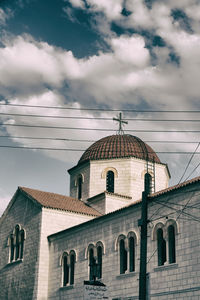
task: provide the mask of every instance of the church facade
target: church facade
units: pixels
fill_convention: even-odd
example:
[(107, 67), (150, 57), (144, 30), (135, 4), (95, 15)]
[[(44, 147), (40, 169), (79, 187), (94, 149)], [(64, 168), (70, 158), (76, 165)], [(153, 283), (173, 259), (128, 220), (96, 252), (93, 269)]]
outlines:
[(150, 192), (148, 198), (147, 276), (147, 285), (148, 299), (191, 299), (195, 300), (200, 299), (200, 220), (199, 216), (200, 200), (200, 176), (191, 180), (172, 187), (168, 186), (170, 175), (167, 165), (162, 163), (151, 147), (138, 138), (130, 135), (118, 134), (101, 139), (89, 147), (81, 157), (77, 165), (69, 170), (70, 178), (70, 196), (64, 196), (23, 187), (19, 187), (0, 220), (0, 299), (10, 300), (15, 299), (23, 300), (72, 299), (84, 299), (84, 281), (92, 282), (96, 280), (103, 283), (108, 287), (109, 300), (129, 300), (138, 299), (139, 289), (140, 237), (140, 228), (137, 221), (141, 218), (141, 198), (144, 187), (144, 177), (146, 173), (150, 174), (151, 181)]

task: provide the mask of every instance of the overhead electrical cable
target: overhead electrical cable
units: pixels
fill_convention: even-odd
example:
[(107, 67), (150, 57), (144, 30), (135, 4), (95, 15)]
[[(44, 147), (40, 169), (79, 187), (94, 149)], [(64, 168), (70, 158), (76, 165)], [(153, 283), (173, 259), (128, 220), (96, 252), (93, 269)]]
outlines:
[[(92, 143), (96, 142), (96, 140), (92, 140), (74, 139), (68, 138), (44, 137), (40, 137), (22, 136), (4, 135), (0, 135), (0, 138), (5, 138), (18, 139), (22, 139), (45, 140), (58, 140), (80, 142), (88, 142)], [(184, 144), (196, 144), (200, 142), (194, 141), (177, 141), (159, 140), (161, 141), (155, 140), (144, 140), (144, 142), (149, 143), (161, 143)]]
[(40, 108), (62, 109), (71, 110), (90, 111), (106, 111), (125, 112), (135, 112), (154, 113), (200, 113), (200, 110), (152, 110), (126, 109), (119, 109), (99, 108), (86, 108), (80, 107), (82, 108), (75, 107), (57, 106), (52, 106), (34, 105), (23, 104), (7, 103), (1, 103), (0, 101), (0, 105), (7, 106), (23, 107)]
[[(89, 120), (104, 120), (113, 121), (113, 118), (103, 117), (91, 117), (73, 116), (67, 116), (49, 115), (42, 115), (32, 114), (6, 113), (0, 113), (0, 115), (5, 116), (14, 116), (27, 117), (46, 118), (68, 119), (72, 119)], [(135, 121), (150, 122), (148, 121), (155, 122), (200, 122), (200, 119), (159, 119), (141, 118), (125, 118), (122, 120), (127, 121)]]
[(188, 176), (185, 180), (188, 180), (190, 177), (197, 169), (200, 165), (200, 163), (198, 163), (198, 164)]
[(183, 178), (192, 160), (194, 156), (197, 151), (197, 150), (199, 147), (200, 143), (199, 142), (195, 150), (194, 151), (194, 152), (191, 156), (185, 169), (182, 176), (181, 177), (178, 183), (179, 184)]
[[(43, 147), (36, 147), (18, 146), (4, 145), (0, 145), (0, 148), (5, 148), (22, 149), (39, 150), (44, 150), (61, 151), (75, 151), (84, 152), (86, 149), (63, 148), (59, 148)], [(184, 155), (193, 154), (190, 152), (176, 152), (158, 151), (157, 154), (173, 154)], [(141, 152), (134, 152), (137, 154), (143, 154), (142, 150)], [(149, 153), (154, 153), (154, 151), (150, 152), (149, 150)], [(200, 154), (200, 152), (197, 152), (197, 154)], [(101, 152), (103, 152), (102, 150)]]
[[(34, 128), (38, 128), (57, 129), (74, 130), (91, 131), (107, 131), (116, 132), (116, 129), (102, 128), (92, 128), (74, 127), (56, 126), (39, 125), (21, 124), (20, 124), (1, 123), (0, 122), (0, 126), (7, 126), (20, 127), (24, 127), (28, 128), (29, 127)], [(126, 129), (125, 132), (153, 132), (157, 133), (155, 132), (176, 133), (199, 133), (200, 131), (200, 130), (152, 130), (134, 129)]]

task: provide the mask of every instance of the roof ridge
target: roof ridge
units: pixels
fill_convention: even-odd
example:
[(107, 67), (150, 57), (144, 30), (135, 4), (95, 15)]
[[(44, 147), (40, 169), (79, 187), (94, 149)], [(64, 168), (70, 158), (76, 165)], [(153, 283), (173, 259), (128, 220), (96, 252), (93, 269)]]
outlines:
[(198, 177), (195, 177), (191, 179), (178, 184), (174, 185), (162, 190), (156, 192), (150, 195), (150, 197), (155, 197), (159, 195), (164, 194), (168, 192), (174, 191), (175, 190), (186, 186), (193, 183), (200, 181), (200, 176), (196, 176)]

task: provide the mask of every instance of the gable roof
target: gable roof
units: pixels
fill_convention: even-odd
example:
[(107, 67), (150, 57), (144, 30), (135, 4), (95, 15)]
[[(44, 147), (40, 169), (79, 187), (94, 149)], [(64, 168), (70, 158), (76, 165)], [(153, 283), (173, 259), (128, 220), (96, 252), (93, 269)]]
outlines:
[(102, 214), (82, 201), (75, 198), (70, 197), (55, 193), (41, 191), (39, 190), (23, 187), (19, 187), (19, 190), (23, 193), (24, 193), (29, 197), (30, 197), (37, 202), (43, 207), (71, 212), (83, 214), (93, 216), (101, 216)]
[(197, 177), (196, 177), (192, 179), (188, 180), (173, 186), (167, 188), (154, 193), (149, 196), (153, 198), (170, 192), (171, 192), (180, 188), (182, 188), (195, 183), (200, 181), (200, 176), (199, 176)]
[[(95, 218), (91, 220), (85, 222), (66, 229), (59, 231), (48, 236), (48, 240), (52, 239), (51, 238), (64, 233), (67, 232), (73, 231), (75, 228), (79, 228), (88, 224), (96, 223), (97, 222), (102, 221), (102, 219), (106, 219), (110, 217), (111, 215), (120, 214), (124, 211), (125, 211), (131, 208), (131, 207), (135, 207), (141, 205), (142, 201), (142, 199), (139, 199), (133, 203), (127, 205), (114, 211), (110, 212), (107, 214), (103, 215), (99, 218)], [(150, 201), (153, 200), (152, 198), (167, 194), (170, 192), (172, 192), (180, 188), (180, 189), (196, 183), (200, 182), (200, 176), (199, 176), (192, 179), (176, 185), (162, 190), (153, 194), (149, 196), (150, 200), (149, 198)]]

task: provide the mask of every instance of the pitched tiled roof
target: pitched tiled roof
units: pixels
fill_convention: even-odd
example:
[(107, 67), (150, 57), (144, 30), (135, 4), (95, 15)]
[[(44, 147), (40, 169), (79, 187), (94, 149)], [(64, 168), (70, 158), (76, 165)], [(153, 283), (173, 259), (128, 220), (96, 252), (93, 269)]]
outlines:
[(154, 161), (160, 164), (160, 160), (154, 150), (147, 144), (137, 137), (130, 135), (125, 134), (123, 135), (113, 135), (105, 137), (99, 140), (93, 144), (84, 152), (79, 161), (78, 164), (91, 160), (110, 159), (115, 158), (134, 157), (145, 160)]
[(24, 187), (19, 187), (19, 190), (23, 192), (27, 195), (32, 198), (36, 201), (42, 206), (47, 208), (56, 209), (72, 212), (88, 215), (95, 216), (101, 216), (101, 214), (97, 211), (91, 207), (85, 204), (83, 201), (70, 197), (54, 193), (46, 192), (38, 190), (28, 188)]
[(178, 189), (186, 186), (197, 182), (200, 181), (200, 176), (196, 177), (190, 180), (178, 184), (167, 188), (154, 193), (151, 195), (149, 196), (151, 197), (155, 197), (171, 192)]

